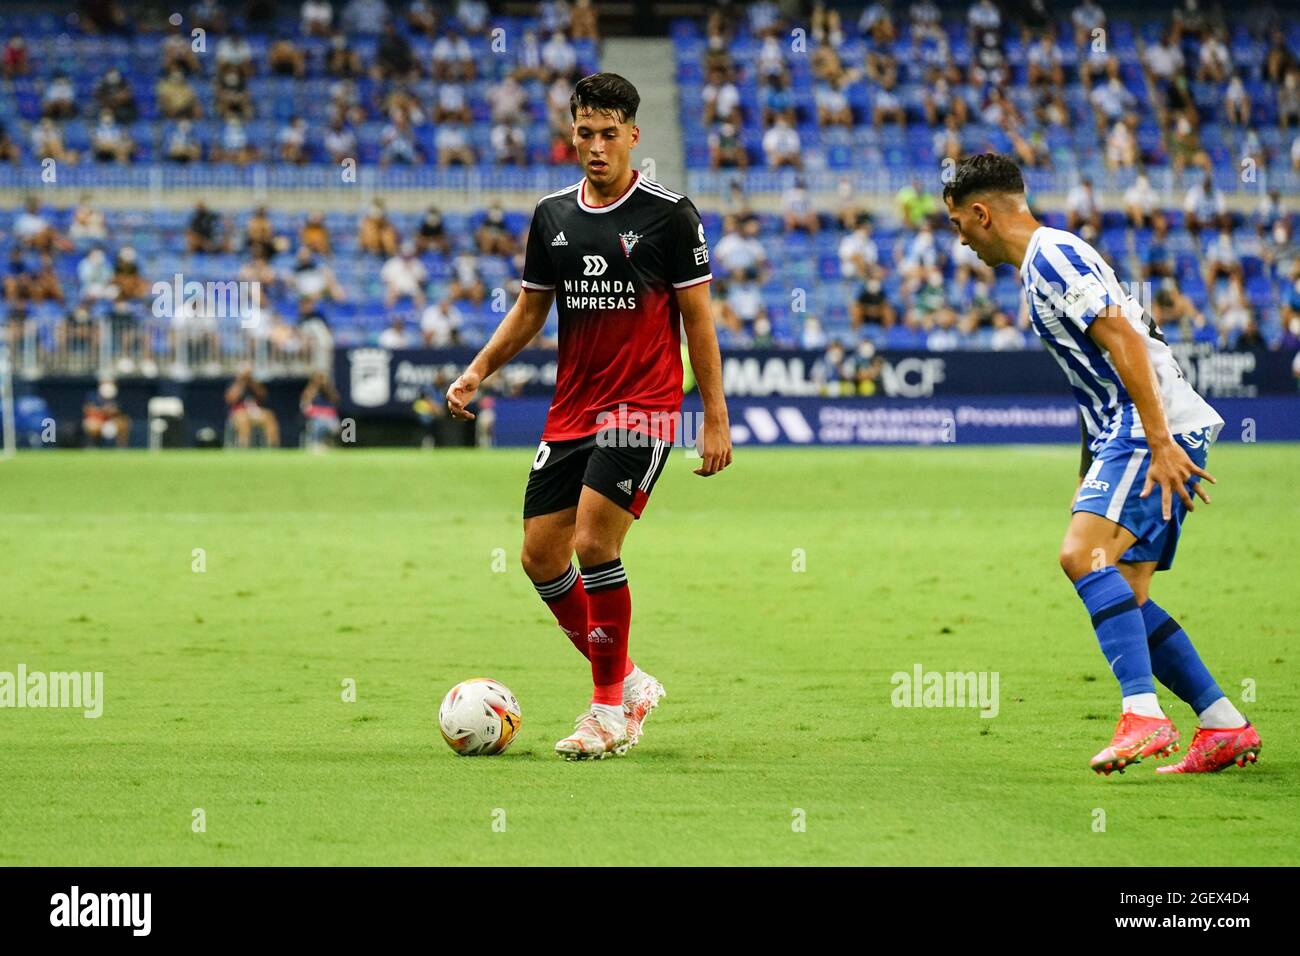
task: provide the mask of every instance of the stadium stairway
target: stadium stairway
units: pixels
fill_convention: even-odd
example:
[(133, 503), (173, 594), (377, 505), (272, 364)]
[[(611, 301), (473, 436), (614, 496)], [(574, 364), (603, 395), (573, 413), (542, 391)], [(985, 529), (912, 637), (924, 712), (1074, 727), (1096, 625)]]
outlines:
[(641, 141), (632, 157), (646, 174), (674, 191), (685, 192), (686, 186), (681, 123), (678, 108), (679, 99), (675, 75), (673, 45), (669, 39), (619, 37), (606, 39), (603, 44), (601, 69), (624, 76), (636, 87), (641, 97), (638, 120), (641, 131)]

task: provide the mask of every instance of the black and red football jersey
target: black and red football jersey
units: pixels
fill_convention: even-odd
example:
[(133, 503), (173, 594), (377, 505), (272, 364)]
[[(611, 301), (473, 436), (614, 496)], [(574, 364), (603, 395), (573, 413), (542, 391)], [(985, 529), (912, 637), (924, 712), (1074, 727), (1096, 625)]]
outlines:
[(555, 291), (559, 322), (559, 349), (556, 390), (542, 438), (556, 441), (591, 436), (604, 425), (616, 424), (672, 441), (682, 398), (680, 315), (674, 291), (711, 280), (709, 252), (699, 214), (690, 200), (633, 171), (633, 179), (623, 194), (605, 205), (591, 206), (585, 199), (585, 180), (539, 200), (529, 229), (522, 286), (530, 289)]

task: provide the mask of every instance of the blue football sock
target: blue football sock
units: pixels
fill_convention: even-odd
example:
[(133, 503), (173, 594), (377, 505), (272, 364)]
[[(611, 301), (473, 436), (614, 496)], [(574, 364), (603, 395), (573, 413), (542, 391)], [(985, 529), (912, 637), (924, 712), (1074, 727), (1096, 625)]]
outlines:
[(1115, 567), (1111, 566), (1091, 573), (1075, 582), (1075, 588), (1089, 613), (1103, 654), (1120, 685), (1123, 696), (1155, 692), (1146, 627), (1131, 587)]
[(1199, 714), (1217, 699), (1224, 696), (1180, 625), (1153, 601), (1149, 600), (1140, 608), (1145, 625), (1152, 669), (1156, 678)]

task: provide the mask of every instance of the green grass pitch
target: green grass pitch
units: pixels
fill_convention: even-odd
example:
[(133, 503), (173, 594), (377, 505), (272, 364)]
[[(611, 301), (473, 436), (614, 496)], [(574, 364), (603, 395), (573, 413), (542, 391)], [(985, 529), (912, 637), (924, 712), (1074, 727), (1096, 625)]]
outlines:
[[(1300, 715), (1300, 502), (1294, 490), (1300, 447), (1218, 446), (1210, 456), (1215, 502), (1190, 517), (1174, 572), (1158, 576), (1153, 595), (1183, 623), (1227, 693), (1239, 701), (1249, 680), (1257, 699), (1243, 705), (1265, 740), (1259, 765), (1210, 777), (1157, 778), (1151, 760), (1110, 779), (1093, 776), (1085, 762), (1110, 737), (1119, 697), (1077, 598), (1056, 565), (1078, 454), (1068, 447), (841, 450), (739, 449), (733, 470), (704, 482), (678, 450), (624, 551), (633, 597), (632, 656), (665, 682), (669, 696), (628, 758), (568, 765), (551, 752), (589, 697), (589, 673), (518, 569), (521, 492), (533, 451), (163, 453), (28, 453), (0, 468), (0, 670), (103, 671), (105, 711), (97, 721), (70, 710), (0, 709), (0, 864), (1266, 864), (1300, 864), (1300, 793), (1295, 729)], [(459, 759), (440, 740), (434, 722), (439, 698), (456, 681), (481, 674), (506, 682), (523, 704), (522, 736), (503, 757)], [(924, 670), (998, 672), (1001, 707), (991, 720), (971, 708), (894, 708), (892, 673)], [(1189, 710), (1165, 691), (1161, 696), (1186, 738), (1195, 724)], [(349, 677), (358, 699), (342, 700)]]

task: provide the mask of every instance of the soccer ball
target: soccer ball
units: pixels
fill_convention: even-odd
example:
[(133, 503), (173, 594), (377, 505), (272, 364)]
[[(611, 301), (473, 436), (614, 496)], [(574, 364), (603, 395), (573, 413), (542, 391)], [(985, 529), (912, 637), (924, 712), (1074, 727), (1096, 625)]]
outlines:
[(521, 725), (521, 709), (513, 693), (502, 684), (489, 678), (473, 678), (457, 684), (445, 696), (439, 710), (438, 721), (442, 737), (453, 750), (463, 756), (494, 755), (504, 752), (513, 741)]

